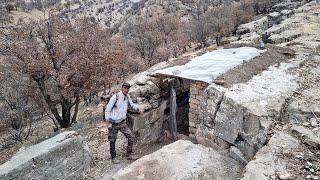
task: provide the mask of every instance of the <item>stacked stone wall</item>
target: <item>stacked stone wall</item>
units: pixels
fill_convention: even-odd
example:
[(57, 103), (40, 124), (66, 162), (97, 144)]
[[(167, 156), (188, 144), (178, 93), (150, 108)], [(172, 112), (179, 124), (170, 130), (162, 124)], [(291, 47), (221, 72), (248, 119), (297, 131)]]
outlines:
[(205, 83), (198, 81), (194, 81), (190, 83), (190, 89), (189, 108), (189, 131), (191, 136), (195, 134), (198, 126), (200, 123), (201, 116), (200, 111), (201, 103), (203, 100), (203, 95), (205, 88), (209, 85)]

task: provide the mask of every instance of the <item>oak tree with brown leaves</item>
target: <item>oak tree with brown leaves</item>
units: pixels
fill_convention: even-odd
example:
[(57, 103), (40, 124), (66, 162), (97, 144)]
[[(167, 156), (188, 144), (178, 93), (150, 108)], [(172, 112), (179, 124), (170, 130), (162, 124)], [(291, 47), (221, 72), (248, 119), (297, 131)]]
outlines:
[(9, 133), (12, 139), (21, 143), (25, 140), (31, 135), (32, 131), (32, 124), (40, 118), (41, 109), (32, 97), (34, 93), (32, 92), (34, 84), (30, 83), (27, 78), (21, 74), (11, 71), (10, 67), (6, 66), (5, 64), (1, 64), (0, 67), (0, 113), (1, 125), (3, 125), (5, 130)]
[(53, 116), (53, 120), (57, 122), (61, 128), (66, 128), (76, 121), (80, 100), (83, 94), (102, 85), (109, 84), (122, 77), (125, 67), (125, 61), (124, 44), (117, 38), (112, 38), (110, 33), (91, 22), (86, 19), (82, 19), (72, 22), (66, 21), (54, 16), (52, 16), (44, 21), (22, 23), (11, 29), (7, 36), (8, 41), (6, 53), (8, 60), (16, 71), (26, 74), (36, 85), (47, 108)]

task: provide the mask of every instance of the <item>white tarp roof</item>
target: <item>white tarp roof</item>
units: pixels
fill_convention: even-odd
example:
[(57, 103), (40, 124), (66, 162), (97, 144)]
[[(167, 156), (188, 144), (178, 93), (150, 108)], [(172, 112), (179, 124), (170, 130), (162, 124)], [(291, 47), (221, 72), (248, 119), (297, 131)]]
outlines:
[(264, 50), (259, 50), (255, 48), (251, 47), (241, 47), (239, 48), (221, 49), (206, 53), (200, 56), (196, 57), (189, 62), (184, 65), (176, 66), (156, 71), (156, 73), (161, 74), (179, 77), (187, 79), (195, 80), (205, 82), (211, 84), (215, 78), (229, 70), (243, 63), (244, 61), (252, 59), (257, 56), (266, 51)]

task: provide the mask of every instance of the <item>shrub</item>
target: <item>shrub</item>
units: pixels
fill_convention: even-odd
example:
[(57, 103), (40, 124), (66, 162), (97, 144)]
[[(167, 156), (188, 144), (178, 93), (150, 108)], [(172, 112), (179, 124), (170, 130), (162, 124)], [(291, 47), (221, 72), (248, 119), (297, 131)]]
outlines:
[(9, 13), (10, 12), (14, 10), (14, 5), (13, 4), (10, 4), (6, 5), (6, 9)]

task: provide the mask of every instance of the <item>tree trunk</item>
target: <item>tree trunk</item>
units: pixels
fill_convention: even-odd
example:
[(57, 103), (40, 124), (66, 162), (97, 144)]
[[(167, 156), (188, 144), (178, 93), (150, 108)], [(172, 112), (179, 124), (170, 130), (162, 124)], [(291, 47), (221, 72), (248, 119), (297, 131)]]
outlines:
[(76, 98), (76, 99), (74, 111), (74, 114), (73, 115), (71, 124), (76, 122), (77, 114), (78, 114), (78, 110), (80, 102), (80, 99), (78, 95)]
[(54, 116), (54, 117), (58, 122), (61, 128), (66, 128), (70, 127), (71, 123), (70, 122), (70, 114), (71, 108), (70, 103), (65, 100), (64, 99), (61, 103), (62, 113), (62, 117), (60, 116), (57, 108), (55, 104), (51, 99), (49, 95), (45, 94), (44, 93), (44, 97), (48, 105), (51, 112)]
[(66, 128), (70, 127), (71, 123), (71, 107), (72, 107), (70, 103), (69, 104), (68, 100), (64, 100), (61, 102), (62, 114), (62, 124), (60, 124), (61, 126), (61, 128)]
[(106, 88), (107, 90), (106, 84), (107, 83), (103, 82), (103, 95), (106, 94)]
[(84, 103), (85, 106), (89, 106), (89, 104), (88, 99), (86, 95), (83, 95)]
[(221, 41), (222, 39), (220, 35), (216, 36), (216, 45), (219, 46), (221, 45)]
[(44, 81), (44, 77), (40, 77), (36, 75), (32, 76), (32, 77), (36, 82), (40, 91), (44, 98), (44, 99), (48, 106), (55, 119), (57, 120), (61, 127), (62, 127), (63, 121), (57, 109), (54, 101), (52, 101), (50, 95), (47, 93)]

